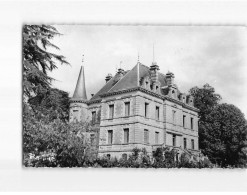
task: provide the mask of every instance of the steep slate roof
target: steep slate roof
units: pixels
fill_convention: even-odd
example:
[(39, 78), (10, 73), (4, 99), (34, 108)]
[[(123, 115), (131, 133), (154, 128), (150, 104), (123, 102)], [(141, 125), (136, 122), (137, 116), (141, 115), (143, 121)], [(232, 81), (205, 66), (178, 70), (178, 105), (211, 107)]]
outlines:
[[(125, 73), (123, 77), (118, 82), (114, 83), (114, 82), (116, 75), (101, 88), (90, 100), (90, 101), (100, 99), (100, 95), (109, 92), (120, 91), (122, 90), (129, 89), (137, 87), (137, 66), (138, 65), (134, 66), (132, 70), (128, 71), (125, 71)], [(140, 79), (147, 76), (151, 76), (150, 72), (149, 67), (139, 63), (139, 77)], [(167, 85), (166, 82), (165, 75), (159, 72), (158, 75), (158, 79), (161, 85), (160, 86), (162, 87)], [(161, 90), (162, 95), (167, 95), (163, 93), (163, 90)]]
[[(116, 75), (113, 77), (100, 89), (90, 100), (95, 100), (100, 99), (100, 95), (107, 92), (114, 86), (115, 82)], [(125, 71), (124, 74), (125, 75), (128, 71)]]
[(84, 68), (82, 65), (80, 71), (78, 78), (75, 90), (73, 96), (73, 98), (81, 98), (85, 100), (87, 100), (86, 90), (85, 83)]

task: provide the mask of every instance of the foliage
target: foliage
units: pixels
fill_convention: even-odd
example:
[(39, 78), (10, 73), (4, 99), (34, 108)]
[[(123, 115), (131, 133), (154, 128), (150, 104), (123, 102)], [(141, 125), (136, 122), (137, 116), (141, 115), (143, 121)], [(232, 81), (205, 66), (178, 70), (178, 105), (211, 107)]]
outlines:
[(127, 159), (121, 158), (119, 160), (115, 158), (110, 159), (105, 156), (96, 159), (93, 167), (100, 167), (109, 168), (113, 167), (126, 168), (212, 168), (213, 166), (211, 162), (206, 158), (200, 158), (199, 161), (194, 161), (184, 153), (182, 153), (180, 158), (178, 159), (176, 158), (177, 154), (178, 154), (176, 150), (167, 147), (165, 148), (157, 148), (153, 153), (153, 158), (151, 158), (148, 154), (145, 148), (141, 149), (137, 148), (132, 149), (132, 153)]
[(207, 155), (212, 162), (217, 164), (221, 167), (233, 166), (237, 167), (241, 167), (246, 166), (246, 152), (243, 151), (246, 149), (247, 134), (246, 136), (246, 120), (240, 110), (233, 105), (225, 104), (220, 104), (221, 96), (218, 94), (216, 94), (214, 88), (207, 84), (205, 84), (202, 88), (194, 87), (190, 90), (190, 94), (194, 96), (194, 106), (200, 109), (199, 116), (199, 147), (204, 155)]
[(210, 113), (218, 104), (222, 98), (221, 97), (220, 95), (215, 93), (215, 89), (208, 84), (204, 84), (203, 88), (194, 87), (189, 90), (189, 94), (191, 94), (194, 98), (194, 106), (200, 110), (199, 115), (199, 117), (201, 121), (205, 121), (205, 119), (206, 115)]
[(23, 86), (24, 98), (33, 96), (33, 94), (37, 94), (42, 91), (50, 88), (51, 82), (53, 79), (49, 77), (47, 73), (52, 70), (57, 68), (56, 62), (63, 64), (70, 64), (66, 61), (64, 56), (55, 54), (48, 51), (47, 52), (48, 48), (54, 48), (58, 50), (59, 48), (55, 45), (49, 41), (55, 37), (61, 34), (53, 26), (47, 25), (24, 25), (23, 28)]
[(85, 133), (90, 131), (90, 125), (86, 123), (72, 123), (68, 124), (58, 119), (51, 121), (50, 120), (49, 116), (44, 115), (35, 113), (28, 105), (24, 104), (23, 115), (23, 143), (24, 165), (27, 166), (33, 166), (38, 167), (42, 166), (53, 167), (74, 167), (83, 166), (84, 161), (89, 159), (88, 155), (89, 156), (93, 156), (93, 154), (88, 153), (91, 147)]
[(243, 114), (238, 108), (233, 105), (225, 104), (221, 104), (217, 106), (210, 114), (206, 116), (206, 122), (201, 123), (201, 130), (204, 135), (204, 140), (201, 141), (203, 148), (204, 153), (210, 158), (212, 162), (219, 164), (222, 167), (233, 166), (239, 166), (241, 167), (246, 166), (247, 160), (247, 154), (242, 151), (246, 148), (247, 128), (247, 124)]
[(69, 98), (68, 93), (58, 89), (52, 88), (48, 89), (50, 90), (44, 90), (36, 95), (37, 96), (31, 97), (29, 98), (28, 102), (32, 108), (34, 112), (38, 112), (43, 114), (45, 116), (49, 116), (49, 120), (51, 121), (55, 119), (60, 119), (63, 121), (65, 121), (69, 119)]

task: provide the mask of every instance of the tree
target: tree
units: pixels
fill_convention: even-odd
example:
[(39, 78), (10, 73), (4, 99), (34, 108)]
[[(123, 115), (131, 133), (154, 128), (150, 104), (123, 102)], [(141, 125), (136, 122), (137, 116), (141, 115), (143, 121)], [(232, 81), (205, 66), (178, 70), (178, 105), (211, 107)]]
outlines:
[(48, 48), (52, 48), (59, 49), (56, 45), (53, 44), (49, 41), (56, 36), (61, 35), (53, 26), (47, 25), (24, 25), (23, 30), (23, 88), (24, 98), (27, 98), (39, 93), (40, 91), (43, 92), (50, 88), (51, 84), (52, 78), (48, 76), (47, 72), (51, 71), (57, 68), (56, 62), (63, 64), (70, 64), (66, 61), (64, 56), (55, 54), (47, 51)]
[(239, 166), (246, 166), (247, 161), (247, 157), (244, 151), (246, 146), (247, 132), (247, 123), (242, 112), (238, 108), (233, 105), (225, 104), (225, 103), (216, 106), (212, 112), (206, 116), (205, 122), (202, 122), (200, 130), (204, 137), (201, 141), (202, 149), (203, 153), (205, 153), (213, 163), (217, 163), (223, 167), (232, 166), (234, 167)]
[(50, 117), (49, 120), (51, 121), (58, 118), (64, 121), (68, 120), (69, 116), (69, 98), (68, 93), (58, 89), (52, 88), (51, 89), (43, 92), (39, 92), (36, 96), (32, 97), (29, 98), (28, 102), (32, 108), (35, 112), (39, 112)]
[(92, 147), (90, 143), (90, 139), (87, 138), (87, 133), (93, 131), (89, 123), (69, 123), (63, 122), (59, 119), (54, 120), (50, 122), (49, 116), (45, 115), (39, 115), (33, 111), (30, 107), (24, 104), (23, 115), (23, 148), (24, 162), (23, 162), (25, 166), (46, 167), (82, 167), (85, 161), (91, 158), (95, 154), (89, 153), (92, 151)]
[[(204, 84), (203, 88), (194, 87), (190, 89), (189, 93), (194, 96), (194, 106), (200, 109), (199, 114), (199, 147), (204, 155), (207, 155), (212, 162), (220, 164), (222, 166), (241, 166), (244, 164), (240, 161), (245, 161), (244, 152), (240, 152), (244, 149), (244, 143), (246, 140), (244, 123), (246, 123), (244, 116), (239, 109), (232, 105), (224, 104), (220, 104), (221, 96), (218, 94), (216, 94), (214, 88), (208, 84)], [(235, 160), (229, 160), (229, 154), (234, 156)], [(231, 141), (230, 135), (234, 137), (235, 141)], [(236, 122), (239, 117), (239, 126)], [(243, 136), (238, 137), (237, 134), (241, 135)], [(236, 147), (239, 149), (232, 149)], [(236, 115), (232, 118), (230, 117)], [(225, 113), (224, 115), (221, 113)]]
[(205, 121), (205, 116), (211, 112), (218, 104), (222, 98), (221, 97), (220, 95), (215, 93), (215, 89), (208, 84), (204, 84), (203, 88), (194, 87), (189, 90), (189, 94), (193, 96), (194, 98), (194, 106), (200, 110), (199, 115), (200, 121)]

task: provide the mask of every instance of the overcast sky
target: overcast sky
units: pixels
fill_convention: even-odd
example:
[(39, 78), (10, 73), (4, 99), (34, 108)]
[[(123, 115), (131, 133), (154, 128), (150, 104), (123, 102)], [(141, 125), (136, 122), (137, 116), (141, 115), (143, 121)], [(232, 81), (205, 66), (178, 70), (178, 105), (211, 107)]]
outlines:
[(160, 72), (165, 74), (169, 70), (175, 74), (175, 81), (181, 91), (187, 93), (190, 88), (195, 86), (202, 87), (205, 83), (209, 83), (222, 97), (222, 102), (230, 103), (235, 105), (241, 109), (243, 113), (247, 116), (247, 76), (246, 53), (247, 28), (236, 26), (167, 26), (117, 26), (113, 25), (109, 26), (105, 25), (54, 25), (63, 36), (56, 37), (52, 42), (61, 49), (58, 53), (64, 55), (71, 66), (59, 66), (59, 69), (53, 71), (50, 75), (58, 80), (52, 84), (57, 88), (69, 92), (71, 97), (74, 91), (80, 68), (82, 64), (82, 55), (84, 54), (84, 63), (87, 93), (88, 99), (99, 90), (105, 84), (105, 76), (109, 73), (115, 74), (117, 68), (122, 60), (121, 67), (125, 70), (131, 69), (136, 65), (139, 51), (141, 63), (150, 66), (153, 59), (153, 42), (155, 46), (155, 60), (160, 67)]

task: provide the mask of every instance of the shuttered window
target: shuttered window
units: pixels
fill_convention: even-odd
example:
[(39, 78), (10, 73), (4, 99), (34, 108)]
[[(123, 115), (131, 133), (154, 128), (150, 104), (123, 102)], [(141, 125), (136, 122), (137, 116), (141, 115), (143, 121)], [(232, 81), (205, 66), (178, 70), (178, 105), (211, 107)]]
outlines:
[(96, 111), (93, 111), (92, 114), (92, 123), (95, 124), (96, 122)]
[(148, 105), (150, 104), (146, 103), (145, 104), (145, 117), (148, 117)]
[(176, 135), (174, 133), (172, 137), (172, 142), (173, 146), (176, 146)]
[(112, 144), (113, 138), (113, 132), (114, 131), (110, 130), (108, 132), (108, 144)]
[(186, 115), (183, 115), (183, 127), (185, 127)]
[(112, 119), (113, 119), (114, 115), (114, 105), (109, 105), (109, 118)]
[(155, 132), (155, 144), (158, 144), (159, 142), (159, 132)]
[(194, 127), (193, 126), (194, 121), (192, 117), (191, 118), (191, 129), (193, 130)]
[(173, 124), (176, 124), (176, 111), (173, 110)]
[(125, 102), (125, 116), (129, 116), (130, 114), (130, 102)]
[(156, 120), (159, 120), (159, 108), (160, 107), (156, 106), (155, 115)]
[(149, 131), (145, 129), (144, 132), (144, 143), (147, 144), (149, 143)]
[(129, 143), (129, 129), (124, 129), (124, 141), (125, 145), (127, 143)]
[(187, 140), (188, 139), (184, 138), (184, 149), (188, 148), (187, 147)]
[(194, 139), (192, 139), (191, 142), (191, 149), (194, 149), (195, 148), (194, 143)]

